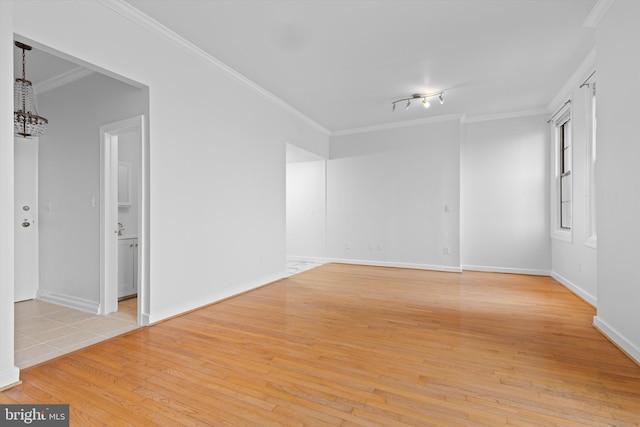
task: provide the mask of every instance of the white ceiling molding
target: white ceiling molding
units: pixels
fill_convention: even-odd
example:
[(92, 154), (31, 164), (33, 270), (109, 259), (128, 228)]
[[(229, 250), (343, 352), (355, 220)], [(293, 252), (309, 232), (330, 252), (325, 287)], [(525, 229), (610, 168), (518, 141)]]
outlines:
[(596, 52), (593, 48), (563, 86), (557, 93), (553, 100), (549, 103), (547, 107), (550, 112), (555, 110), (559, 106), (564, 103), (566, 99), (571, 97), (572, 91), (582, 83), (585, 79), (595, 68)]
[(220, 70), (235, 80), (285, 111), (302, 120), (313, 127), (327, 135), (331, 134), (329, 130), (273, 94), (242, 75), (173, 31), (129, 4), (123, 0), (96, 0), (100, 3), (142, 27), (142, 28), (184, 50), (207, 64)]
[(543, 109), (526, 110), (526, 111), (506, 113), (488, 115), (474, 116), (466, 116), (460, 121), (466, 124), (470, 123), (474, 123), (488, 121), (507, 119), (525, 117), (539, 115), (546, 115), (551, 111), (543, 107)]
[(41, 82), (34, 85), (34, 89), (36, 93), (41, 94), (45, 92), (65, 85), (89, 75), (95, 72), (83, 67), (77, 67), (57, 76), (55, 76), (47, 80)]
[(588, 28), (596, 28), (598, 24), (609, 8), (614, 1), (615, 0), (598, 0), (582, 25)]
[(353, 134), (370, 132), (390, 129), (413, 126), (432, 123), (455, 120), (462, 120), (465, 116), (462, 114), (452, 114), (448, 115), (444, 115), (427, 118), (403, 121), (365, 127), (346, 130), (331, 132), (331, 136), (341, 136)]

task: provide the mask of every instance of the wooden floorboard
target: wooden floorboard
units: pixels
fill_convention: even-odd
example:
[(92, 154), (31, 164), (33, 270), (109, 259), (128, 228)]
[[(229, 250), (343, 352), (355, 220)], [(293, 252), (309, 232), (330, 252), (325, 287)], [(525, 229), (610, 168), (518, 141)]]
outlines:
[(0, 403), (70, 403), (71, 425), (141, 426), (145, 425), (312, 426), (451, 426), (455, 425), (590, 426), (640, 426), (640, 368), (591, 326), (595, 310), (551, 278), (474, 272), (452, 273), (334, 264), (327, 264), (256, 290), (21, 371), (22, 384), (0, 393)]

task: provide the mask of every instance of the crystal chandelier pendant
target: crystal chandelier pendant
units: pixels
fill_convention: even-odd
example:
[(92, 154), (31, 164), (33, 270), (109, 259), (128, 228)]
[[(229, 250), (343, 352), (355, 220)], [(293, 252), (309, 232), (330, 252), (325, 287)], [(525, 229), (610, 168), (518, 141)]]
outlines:
[(37, 137), (43, 134), (48, 124), (48, 120), (38, 115), (37, 110), (37, 103), (34, 89), (30, 81), (26, 80), (25, 75), (25, 50), (31, 50), (31, 47), (19, 42), (15, 42), (16, 46), (23, 50), (22, 55), (23, 74), (21, 78), (16, 79), (14, 86), (14, 134), (24, 137)]

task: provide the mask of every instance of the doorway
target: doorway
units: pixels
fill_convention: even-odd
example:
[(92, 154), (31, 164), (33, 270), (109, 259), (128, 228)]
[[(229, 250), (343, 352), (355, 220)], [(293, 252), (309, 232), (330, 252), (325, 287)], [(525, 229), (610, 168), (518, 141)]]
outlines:
[(145, 174), (144, 161), (144, 116), (140, 115), (135, 117), (100, 126), (101, 152), (101, 206), (100, 225), (101, 233), (100, 302), (101, 314), (105, 315), (117, 311), (119, 300), (136, 295), (138, 302), (138, 325), (148, 325), (148, 316), (143, 315), (142, 303), (146, 296), (146, 289), (140, 285), (144, 283), (145, 219), (143, 215), (144, 209), (144, 191), (142, 178)]
[(321, 156), (291, 144), (286, 143), (286, 240), (287, 274), (291, 275), (317, 266), (327, 262), (326, 253), (326, 160)]
[[(124, 321), (125, 309), (107, 316), (95, 316), (106, 313), (101, 295), (101, 213), (100, 150), (99, 123), (111, 123), (121, 118), (149, 112), (149, 91), (145, 86), (49, 48), (31, 40), (21, 40), (34, 47), (29, 58), (34, 70), (63, 72), (59, 75), (47, 75), (30, 77), (38, 93), (39, 110), (49, 121), (49, 127), (40, 140), (27, 143), (36, 145), (37, 161), (30, 175), (35, 186), (33, 201), (23, 200), (15, 194), (15, 267), (17, 277), (21, 268), (34, 277), (29, 288), (22, 296), (15, 292), (17, 298), (30, 301), (15, 303), (14, 346), (17, 361), (35, 361), (37, 357), (50, 357), (75, 348), (68, 343), (76, 337), (79, 345), (86, 345), (92, 340), (105, 339), (113, 333), (123, 333), (128, 324), (114, 330), (107, 324), (119, 324), (115, 320)], [(143, 127), (146, 117), (140, 115), (138, 119), (140, 132), (135, 147), (142, 155), (137, 161), (140, 165), (140, 174), (135, 181), (140, 203), (135, 222), (140, 224), (136, 275), (140, 291), (135, 305), (136, 326), (148, 325), (148, 318), (140, 307), (148, 307), (148, 285), (141, 285), (148, 275), (146, 232), (148, 213), (147, 180), (147, 142)], [(35, 235), (36, 249), (31, 244), (29, 257), (19, 255), (19, 234), (25, 231)], [(15, 186), (20, 185), (18, 175), (28, 169), (15, 158)], [(25, 259), (31, 267), (22, 268)], [(43, 321), (36, 326), (35, 320)]]

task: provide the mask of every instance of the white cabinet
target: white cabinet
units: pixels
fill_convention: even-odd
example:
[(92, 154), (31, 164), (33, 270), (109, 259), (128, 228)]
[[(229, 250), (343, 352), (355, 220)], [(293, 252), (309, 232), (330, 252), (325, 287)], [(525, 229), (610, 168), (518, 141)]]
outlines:
[(118, 248), (118, 298), (120, 298), (137, 294), (137, 268), (138, 238), (120, 238)]

